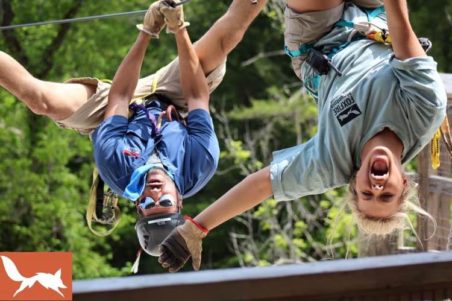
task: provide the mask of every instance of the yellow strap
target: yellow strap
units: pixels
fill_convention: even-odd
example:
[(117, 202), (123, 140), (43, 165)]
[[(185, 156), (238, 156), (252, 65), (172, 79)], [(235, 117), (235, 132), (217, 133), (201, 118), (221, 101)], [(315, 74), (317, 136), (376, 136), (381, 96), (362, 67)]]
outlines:
[(157, 90), (159, 75), (158, 77), (158, 73), (156, 73), (152, 82), (151, 89), (151, 94), (155, 93), (156, 89)]
[(452, 140), (449, 123), (447, 115), (446, 116), (442, 123), (440, 127), (441, 135), (446, 146), (446, 148), (451, 158), (452, 158)]
[(155, 93), (158, 87), (158, 81), (159, 79), (158, 74), (157, 72), (153, 78), (151, 85), (151, 90), (148, 92), (134, 95), (134, 97), (131, 101), (130, 103), (133, 103), (142, 104), (145, 98)]
[[(109, 235), (115, 230), (118, 225), (120, 221), (120, 212), (119, 208), (117, 204), (118, 200), (117, 198), (110, 200), (104, 197), (104, 206), (113, 206), (113, 218), (109, 221), (105, 221), (98, 218), (95, 213), (96, 209), (96, 203), (97, 189), (100, 178), (99, 177), (97, 168), (95, 167), (93, 171), (93, 182), (91, 187), (87, 209), (86, 214), (86, 220), (89, 228), (91, 232), (97, 236), (104, 237)], [(111, 228), (105, 231), (101, 232), (94, 229), (92, 225), (93, 220), (99, 223), (106, 225), (110, 225)]]
[(432, 140), (431, 143), (431, 156), (432, 168), (434, 169), (438, 169), (440, 166), (440, 144), (439, 144), (441, 137), (441, 131), (439, 128), (434, 135)]
[(377, 32), (373, 32), (367, 35), (368, 38), (376, 41), (381, 43), (388, 44), (392, 44), (392, 40), (390, 35), (388, 34), (386, 34), (382, 31), (375, 31)]
[(108, 79), (100, 79), (100, 81), (107, 83), (112, 84), (112, 80)]

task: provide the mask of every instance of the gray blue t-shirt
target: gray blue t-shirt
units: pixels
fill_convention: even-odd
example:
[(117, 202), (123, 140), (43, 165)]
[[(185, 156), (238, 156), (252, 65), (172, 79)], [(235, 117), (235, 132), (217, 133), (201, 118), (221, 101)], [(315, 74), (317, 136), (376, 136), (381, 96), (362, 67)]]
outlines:
[[(274, 152), (271, 167), (271, 178), (274, 197), (278, 200), (292, 200), (303, 196), (322, 193), (329, 189), (347, 184), (355, 170), (359, 169), (361, 150), (367, 141), (385, 128), (392, 130), (401, 140), (404, 147), (402, 159), (403, 164), (413, 158), (430, 140), (444, 118), (447, 99), (446, 93), (436, 69), (437, 63), (430, 57), (418, 57), (401, 61), (395, 58), (390, 47), (368, 39), (362, 39), (353, 42), (333, 56), (333, 62), (345, 74), (340, 77), (333, 71), (321, 77), (318, 89), (318, 133), (306, 143), (282, 150)], [(338, 41), (346, 41), (350, 28), (337, 27), (318, 42), (318, 45), (339, 45)], [(352, 21), (367, 17), (358, 8), (352, 5), (345, 10), (344, 19)], [(313, 74), (313, 70), (305, 62), (302, 66), (302, 76), (308, 81)], [(382, 26), (385, 22), (385, 14), (374, 20)]]

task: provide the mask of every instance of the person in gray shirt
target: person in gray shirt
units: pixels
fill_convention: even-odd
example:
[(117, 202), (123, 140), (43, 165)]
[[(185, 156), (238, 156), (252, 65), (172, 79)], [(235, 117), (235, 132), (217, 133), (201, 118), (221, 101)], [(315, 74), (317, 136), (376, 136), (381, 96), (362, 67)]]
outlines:
[[(427, 56), (409, 22), (406, 0), (366, 0), (354, 1), (330, 0), (326, 1), (308, 0), (288, 0), (288, 6), (285, 11), (286, 25), (285, 37), (286, 51), (291, 57), (294, 71), (318, 103), (318, 133), (305, 143), (286, 149), (274, 152), (271, 165), (248, 176), (192, 220), (175, 229), (163, 243), (159, 260), (163, 267), (174, 272), (181, 268), (191, 255), (194, 268), (199, 270), (202, 238), (212, 229), (229, 219), (259, 204), (272, 195), (279, 201), (292, 200), (307, 195), (323, 193), (329, 189), (349, 184), (352, 197), (349, 204), (359, 227), (364, 233), (386, 235), (403, 226), (406, 218), (406, 208), (411, 205), (406, 198), (410, 189), (408, 177), (404, 174), (402, 165), (414, 157), (430, 140), (445, 116), (447, 96), (436, 69), (437, 65), (433, 58)], [(318, 62), (324, 54), (329, 59)], [(427, 213), (418, 207), (418, 212)]]

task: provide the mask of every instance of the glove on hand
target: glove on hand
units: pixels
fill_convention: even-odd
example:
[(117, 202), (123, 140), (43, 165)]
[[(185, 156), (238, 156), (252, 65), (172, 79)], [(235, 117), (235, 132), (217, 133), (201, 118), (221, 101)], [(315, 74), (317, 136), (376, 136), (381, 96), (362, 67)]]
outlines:
[(175, 33), (180, 30), (190, 25), (190, 23), (184, 21), (184, 14), (182, 5), (177, 5), (181, 0), (162, 0), (162, 6), (160, 10), (164, 16), (165, 22), (167, 26), (167, 33)]
[(165, 23), (164, 17), (160, 10), (162, 5), (161, 1), (157, 1), (151, 4), (146, 13), (142, 24), (137, 24), (137, 28), (141, 31), (146, 33), (150, 35), (155, 38), (159, 38), (159, 34), (162, 28), (164, 27)]
[(184, 224), (179, 226), (172, 231), (169, 235), (162, 243), (160, 247), (161, 254), (158, 261), (162, 266), (170, 272), (176, 272), (181, 269), (191, 256), (192, 258), (192, 265), (194, 270), (199, 270), (201, 263), (202, 239), (207, 235), (208, 231), (189, 217), (185, 217), (186, 220)]

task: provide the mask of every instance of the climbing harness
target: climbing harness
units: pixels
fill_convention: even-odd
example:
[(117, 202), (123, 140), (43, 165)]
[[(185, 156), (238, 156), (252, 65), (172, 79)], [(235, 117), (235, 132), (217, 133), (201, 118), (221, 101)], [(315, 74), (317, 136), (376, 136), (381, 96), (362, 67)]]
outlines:
[[(86, 220), (89, 228), (92, 233), (98, 236), (107, 236), (113, 232), (119, 224), (121, 215), (118, 203), (119, 196), (113, 193), (109, 187), (105, 192), (105, 185), (98, 172), (96, 166), (93, 171), (93, 177), (86, 214)], [(185, 123), (185, 121), (173, 105), (169, 104), (156, 119), (154, 115), (149, 113), (146, 107), (153, 99), (165, 98), (162, 96), (154, 96), (158, 87), (159, 75), (154, 76), (150, 85), (150, 91), (141, 95), (137, 95), (133, 98), (129, 107), (130, 116), (140, 110), (144, 110), (148, 119), (150, 120), (154, 134), (159, 134), (163, 118), (165, 117), (171, 122), (174, 116), (176, 120)], [(94, 229), (93, 222), (109, 226), (108, 230), (102, 232)], [(101, 80), (103, 81), (111, 84), (111, 80)], [(168, 99), (165, 103), (170, 103)]]
[(368, 21), (366, 22), (355, 23), (342, 19), (337, 22), (334, 26), (353, 28), (346, 42), (341, 45), (335, 47), (326, 53), (324, 52), (322, 48), (313, 46), (315, 43), (304, 44), (300, 45), (299, 49), (291, 50), (285, 45), (285, 53), (292, 58), (297, 57), (306, 56), (306, 63), (312, 67), (316, 74), (305, 79), (304, 85), (308, 92), (316, 99), (317, 97), (317, 91), (320, 83), (321, 75), (327, 75), (332, 68), (339, 76), (342, 76), (342, 72), (331, 62), (334, 55), (354, 41), (365, 38), (383, 41), (389, 41), (386, 32), (378, 28), (370, 22), (379, 15), (384, 12), (384, 7), (383, 6), (373, 9), (365, 9)]
[[(376, 26), (376, 25), (370, 22), (384, 12), (384, 7), (382, 6), (373, 9), (363, 9), (367, 16), (367, 22), (359, 22), (355, 23), (344, 19), (339, 20), (334, 27), (345, 27), (354, 29), (349, 35), (347, 41), (340, 45), (333, 48), (325, 53), (321, 47), (314, 47), (315, 43), (301, 44), (298, 50), (290, 50), (286, 45), (284, 49), (285, 53), (292, 58), (306, 56), (306, 63), (312, 67), (316, 74), (308, 77), (304, 81), (304, 85), (307, 91), (317, 100), (317, 91), (320, 83), (321, 75), (327, 75), (332, 68), (340, 77), (342, 73), (332, 62), (333, 56), (353, 42), (358, 40), (367, 38), (384, 44), (391, 45), (392, 40), (388, 30)], [(426, 38), (419, 38), (419, 42), (426, 52), (431, 49), (432, 43)]]
[(342, 76), (342, 72), (334, 65), (329, 57), (321, 52), (321, 51), (315, 48), (312, 48), (309, 52), (306, 60), (309, 65), (320, 75), (326, 75), (332, 69), (340, 76)]
[[(91, 188), (86, 215), (87, 224), (92, 233), (98, 236), (107, 236), (115, 230), (119, 223), (121, 214), (118, 204), (119, 197), (108, 188), (106, 192), (104, 188), (105, 184), (99, 175), (97, 168), (94, 168), (93, 175), (93, 182)], [(157, 118), (148, 111), (148, 107), (153, 101), (157, 101), (155, 97), (150, 97), (143, 103), (133, 103), (129, 106), (132, 111), (136, 113), (139, 111), (143, 110), (151, 124), (152, 130), (152, 136), (159, 135), (163, 120), (165, 118), (170, 121), (176, 120), (185, 124), (185, 120), (181, 116), (177, 110), (173, 105), (167, 105), (162, 111)], [(110, 229), (103, 232), (99, 232), (93, 228), (92, 223), (93, 221), (101, 224), (110, 226)]]

